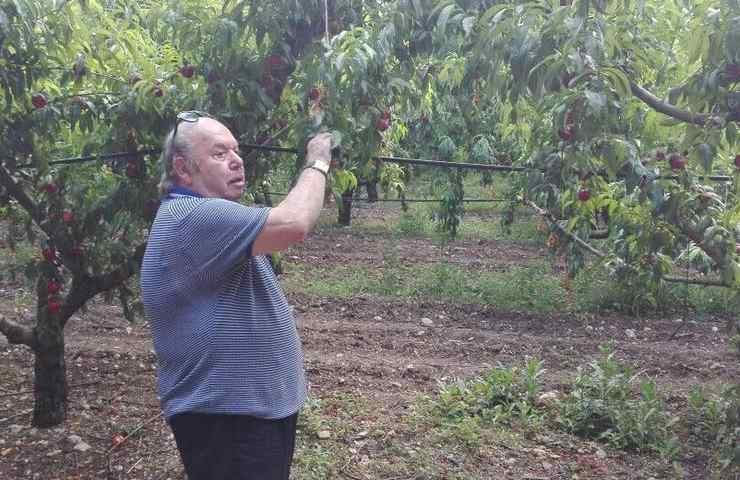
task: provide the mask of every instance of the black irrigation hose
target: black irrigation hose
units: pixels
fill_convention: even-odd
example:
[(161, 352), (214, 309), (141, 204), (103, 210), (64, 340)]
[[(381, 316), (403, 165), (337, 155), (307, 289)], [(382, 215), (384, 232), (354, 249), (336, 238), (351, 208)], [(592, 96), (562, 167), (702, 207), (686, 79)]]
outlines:
[[(403, 203), (401, 202), (416, 203), (423, 202), (436, 203), (441, 201), (441, 199), (378, 199), (372, 202), (366, 198), (356, 198), (352, 200), (370, 203), (381, 202), (396, 202)], [(462, 199), (463, 202), (475, 203), (477, 202), (481, 203), (498, 202), (508, 202), (511, 200), (505, 199)], [(264, 195), (288, 196), (288, 193), (280, 192), (273, 192), (260, 192)]]
[[(468, 169), (487, 171), (499, 171), (522, 172), (533, 170), (529, 168), (508, 165), (492, 164), (459, 163), (434, 160), (384, 156), (376, 156), (374, 160), (392, 163), (420, 165), (449, 168)], [(116, 153), (101, 155), (94, 155), (66, 158), (49, 162), (49, 165), (63, 165), (93, 161), (119, 158), (134, 157), (159, 153), (162, 149), (148, 149), (135, 152)], [(300, 154), (301, 150), (294, 148), (252, 144), (239, 144), (244, 148), (287, 153)], [(713, 175), (711, 176), (698, 176), (699, 180), (707, 179), (711, 181), (726, 182), (732, 182), (734, 177), (725, 175)], [(656, 179), (667, 179), (676, 180), (680, 177), (674, 175), (657, 176)], [(20, 168), (33, 168), (33, 164), (20, 165)]]

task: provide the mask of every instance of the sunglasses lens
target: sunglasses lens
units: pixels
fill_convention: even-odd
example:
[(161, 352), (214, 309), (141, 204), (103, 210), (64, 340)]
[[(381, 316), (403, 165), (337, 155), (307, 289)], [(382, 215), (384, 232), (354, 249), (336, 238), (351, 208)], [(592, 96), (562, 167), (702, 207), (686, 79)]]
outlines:
[(177, 115), (177, 119), (181, 121), (192, 122), (196, 122), (199, 118), (206, 117), (211, 117), (207, 113), (199, 111), (185, 111)]

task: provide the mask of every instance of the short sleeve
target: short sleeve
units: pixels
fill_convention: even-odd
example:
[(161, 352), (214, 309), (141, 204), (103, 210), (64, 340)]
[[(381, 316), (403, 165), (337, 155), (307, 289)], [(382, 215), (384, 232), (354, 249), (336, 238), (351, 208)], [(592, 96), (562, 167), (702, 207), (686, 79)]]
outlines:
[(251, 255), (252, 245), (264, 226), (270, 209), (266, 208), (248, 207), (235, 202), (221, 199), (207, 199), (199, 204), (189, 215), (182, 231), (184, 238), (180, 239), (184, 254), (193, 262), (193, 268), (196, 274), (204, 274), (208, 276), (220, 276), (239, 266)]

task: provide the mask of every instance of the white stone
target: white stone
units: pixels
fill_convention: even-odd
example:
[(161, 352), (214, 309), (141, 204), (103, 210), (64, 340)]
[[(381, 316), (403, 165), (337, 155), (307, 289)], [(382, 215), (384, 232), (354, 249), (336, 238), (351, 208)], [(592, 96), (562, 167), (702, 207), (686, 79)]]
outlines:
[(86, 452), (91, 449), (91, 446), (83, 441), (78, 442), (73, 448), (75, 450), (81, 452)]
[(80, 436), (72, 434), (74, 435), (68, 435), (67, 439), (70, 443), (77, 444), (81, 442), (82, 442), (82, 438)]
[(331, 432), (330, 432), (327, 430), (322, 430), (318, 432), (317, 435), (318, 438), (323, 440), (331, 438)]
[(637, 336), (636, 332), (632, 329), (626, 329), (625, 332), (625, 334), (628, 338), (633, 339), (637, 337)]
[(542, 406), (551, 406), (554, 402), (558, 400), (559, 396), (559, 392), (555, 391), (550, 391), (542, 393), (537, 400), (537, 405)]
[(606, 452), (602, 449), (597, 449), (596, 454), (597, 457), (602, 460), (607, 458), (607, 456)]
[(434, 326), (434, 322), (429, 318), (427, 317), (423, 317), (421, 320), (421, 324), (427, 327), (431, 327)]

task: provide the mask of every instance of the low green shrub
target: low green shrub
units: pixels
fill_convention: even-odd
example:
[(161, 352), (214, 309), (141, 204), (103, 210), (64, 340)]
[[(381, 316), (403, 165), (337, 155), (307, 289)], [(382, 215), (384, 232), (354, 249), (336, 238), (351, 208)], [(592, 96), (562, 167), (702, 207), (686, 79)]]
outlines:
[(672, 432), (676, 420), (668, 414), (654, 380), (642, 380), (639, 384), (639, 394), (635, 395), (633, 390), (640, 377), (615, 359), (610, 347), (602, 346), (603, 358), (591, 363), (587, 370), (579, 368), (572, 390), (559, 405), (559, 416), (558, 421), (567, 431), (586, 437), (605, 441), (614, 446), (620, 448), (654, 451), (667, 458), (673, 458), (679, 453), (678, 439)]

